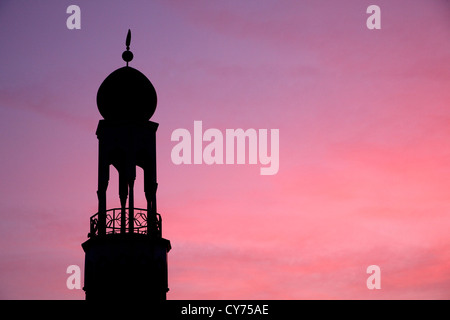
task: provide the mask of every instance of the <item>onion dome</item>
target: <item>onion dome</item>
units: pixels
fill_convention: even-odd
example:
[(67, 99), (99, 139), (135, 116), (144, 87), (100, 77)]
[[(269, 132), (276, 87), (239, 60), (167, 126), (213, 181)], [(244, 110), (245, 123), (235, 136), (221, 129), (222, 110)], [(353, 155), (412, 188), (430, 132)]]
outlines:
[(97, 98), (97, 105), (100, 113), (105, 120), (119, 122), (135, 122), (148, 121), (154, 113), (157, 105), (157, 97), (155, 89), (149, 79), (141, 72), (127, 65), (133, 59), (133, 55), (129, 48), (131, 37), (131, 33), (129, 29), (126, 40), (127, 49), (122, 55), (123, 60), (126, 62), (126, 66), (118, 69), (111, 73), (103, 82), (98, 89)]

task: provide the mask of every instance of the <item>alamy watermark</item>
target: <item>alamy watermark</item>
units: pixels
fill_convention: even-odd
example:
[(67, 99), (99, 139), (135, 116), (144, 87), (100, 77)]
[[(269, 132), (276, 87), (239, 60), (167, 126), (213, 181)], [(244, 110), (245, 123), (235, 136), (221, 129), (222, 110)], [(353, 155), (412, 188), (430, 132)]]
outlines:
[(67, 7), (66, 12), (66, 13), (71, 15), (66, 19), (66, 27), (70, 30), (77, 29), (81, 29), (81, 10), (79, 6), (77, 5), (71, 5)]
[(371, 265), (367, 267), (366, 271), (368, 274), (372, 274), (367, 278), (366, 284), (367, 288), (371, 290), (376, 289), (381, 289), (381, 268), (377, 265)]
[[(69, 290), (77, 289), (81, 289), (81, 268), (77, 265), (69, 265), (66, 270), (66, 273), (69, 275), (66, 281), (66, 285)], [(366, 273), (371, 275), (366, 279), (366, 285), (369, 290), (377, 289), (381, 289), (381, 268), (377, 265), (371, 265), (366, 268)]]
[(71, 290), (76, 289), (81, 289), (81, 270), (79, 266), (77, 265), (71, 265), (67, 267), (66, 272), (66, 273), (71, 275), (67, 278), (66, 283), (67, 288)]
[[(77, 5), (71, 5), (66, 8), (66, 13), (71, 15), (67, 18), (66, 23), (67, 29), (72, 30), (77, 30), (81, 29), (81, 8)], [(366, 25), (369, 30), (377, 30), (381, 29), (381, 10), (379, 6), (375, 5), (370, 5), (366, 10), (366, 14), (371, 14), (366, 21)]]
[(245, 164), (248, 157), (248, 164), (256, 164), (259, 162), (263, 167), (260, 168), (260, 175), (275, 175), (279, 169), (279, 129), (270, 129), (270, 153), (269, 150), (269, 133), (268, 129), (261, 129), (257, 130), (251, 128), (244, 131), (243, 129), (226, 129), (224, 134), (219, 129), (209, 128), (203, 132), (203, 125), (202, 121), (194, 121), (193, 136), (188, 129), (179, 128), (173, 131), (171, 137), (171, 141), (177, 141), (171, 152), (171, 159), (173, 163), (177, 165), (184, 164), (206, 164), (210, 165), (215, 164)]

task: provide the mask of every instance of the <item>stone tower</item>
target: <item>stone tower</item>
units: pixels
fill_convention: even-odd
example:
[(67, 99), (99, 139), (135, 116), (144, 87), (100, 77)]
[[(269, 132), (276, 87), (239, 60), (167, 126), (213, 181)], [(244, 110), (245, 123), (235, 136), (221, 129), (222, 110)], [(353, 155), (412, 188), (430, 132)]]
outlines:
[[(90, 218), (90, 230), (87, 241), (82, 244), (85, 255), (84, 289), (87, 300), (126, 299), (151, 302), (165, 300), (168, 289), (167, 254), (171, 248), (170, 241), (162, 238), (162, 224), (161, 215), (157, 213), (156, 198), (157, 185), (156, 166), (156, 132), (159, 124), (149, 120), (156, 109), (157, 99), (156, 92), (151, 82), (144, 74), (128, 65), (134, 56), (129, 49), (132, 33), (128, 31), (126, 42), (126, 51), (121, 55), (127, 65), (112, 72), (101, 84), (97, 94), (97, 106), (103, 119), (99, 121), (96, 133), (99, 143), (98, 178), (98, 212)], [(119, 173), (119, 195), (121, 208), (107, 208), (106, 194), (109, 180), (109, 171), (111, 164)], [(147, 202), (147, 208), (135, 208), (134, 203), (134, 184), (136, 177), (136, 166), (142, 167), (144, 174), (144, 191)]]

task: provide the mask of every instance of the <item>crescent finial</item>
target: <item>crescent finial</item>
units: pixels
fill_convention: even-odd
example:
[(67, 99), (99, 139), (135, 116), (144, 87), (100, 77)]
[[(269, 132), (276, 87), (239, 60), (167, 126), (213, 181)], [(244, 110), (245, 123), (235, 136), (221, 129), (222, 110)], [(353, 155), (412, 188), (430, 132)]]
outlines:
[(126, 51), (124, 51), (122, 55), (122, 59), (126, 62), (126, 66), (128, 66), (128, 64), (133, 58), (133, 53), (130, 51), (129, 50), (131, 39), (131, 32), (129, 28), (126, 38)]

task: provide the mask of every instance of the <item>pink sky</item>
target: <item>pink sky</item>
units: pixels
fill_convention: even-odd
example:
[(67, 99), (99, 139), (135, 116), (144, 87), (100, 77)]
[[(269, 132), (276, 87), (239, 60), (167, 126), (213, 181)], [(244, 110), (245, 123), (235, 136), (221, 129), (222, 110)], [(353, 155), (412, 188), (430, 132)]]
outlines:
[[(66, 289), (66, 267), (75, 264), (84, 267), (84, 253), (80, 244), (88, 239), (89, 219), (97, 210), (97, 139), (94, 132), (101, 117), (95, 103), (97, 89), (107, 75), (125, 64), (121, 59), (127, 29), (132, 29), (131, 49), (135, 57), (131, 64), (150, 78), (158, 93), (158, 106), (152, 120), (158, 123), (158, 208), (163, 218), (163, 236), (171, 241), (173, 247), (169, 255), (169, 299), (450, 299), (450, 288), (450, 6), (448, 1), (403, 0), (349, 1), (85, 1), (3, 1), (0, 5), (0, 131), (1, 160), (0, 173), (0, 299), (84, 299), (84, 291)], [(260, 165), (173, 165), (170, 156), (172, 148), (171, 133), (179, 127), (193, 131), (194, 120), (203, 120), (203, 129), (280, 129), (280, 170), (275, 176), (259, 175)], [(66, 29), (66, 8), (73, 3), (81, 7), (81, 30)], [(366, 29), (366, 8), (373, 3), (381, 8), (381, 30)], [(374, 264), (381, 267), (381, 290), (366, 289), (367, 267)], [(109, 209), (119, 205), (117, 175), (112, 169), (107, 201)], [(136, 185), (136, 207), (145, 207), (141, 172)]]

